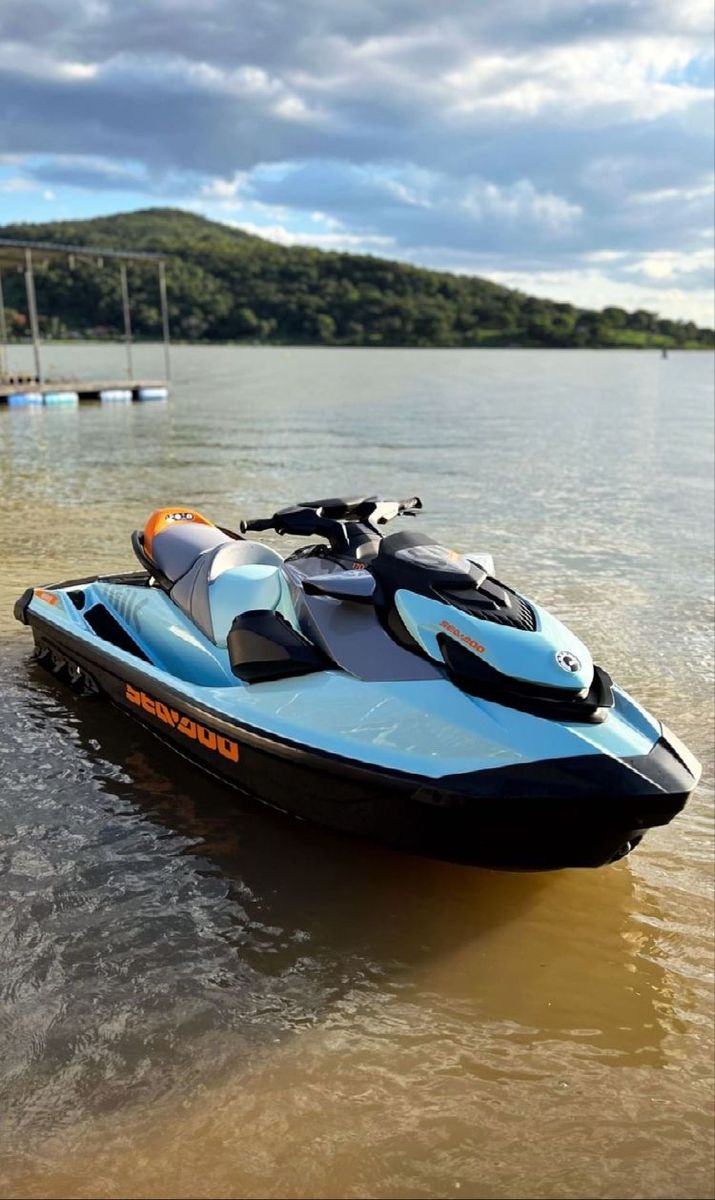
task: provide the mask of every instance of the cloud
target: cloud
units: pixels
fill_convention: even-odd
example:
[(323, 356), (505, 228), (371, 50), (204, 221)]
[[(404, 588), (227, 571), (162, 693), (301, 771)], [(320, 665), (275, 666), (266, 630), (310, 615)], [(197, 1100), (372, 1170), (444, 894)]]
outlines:
[(711, 287), (688, 289), (675, 286), (664, 288), (616, 280), (599, 270), (567, 269), (536, 272), (502, 271), (493, 272), (491, 277), (502, 284), (542, 297), (592, 308), (600, 308), (612, 305), (630, 310), (643, 309), (706, 325), (712, 327), (715, 322), (715, 303)]
[(37, 185), (33, 180), (23, 176), (13, 176), (4, 180), (0, 181), (0, 191), (9, 192), (23, 192), (36, 189)]
[(87, 213), (115, 198), (119, 205), (172, 202), (315, 244), (372, 247), (421, 262), (470, 263), (522, 277), (529, 270), (566, 277), (575, 261), (599, 270), (585, 274), (595, 294), (609, 278), (617, 290), (647, 279), (670, 308), (687, 292), (699, 289), (703, 271), (676, 268), (699, 249), (712, 222), (712, 200), (706, 177), (712, 166), (712, 6), (702, 0), (633, 0), (540, 0), (525, 7), (521, 0), (487, 4), (456, 0), (439, 10), (428, 0), (250, 0), (74, 0), (36, 0), (32, 5), (5, 5), (0, 50), (0, 179), (6, 174), (1, 211), (13, 213), (11, 178), (27, 179), (32, 185), (14, 197), (30, 212), (36, 188), (56, 193), (58, 206)]
[(713, 94), (710, 90), (671, 80), (683, 72), (697, 51), (693, 39), (650, 37), (615, 46), (608, 40), (556, 47), (536, 56), (530, 53), (512, 56), (476, 54), (467, 66), (448, 75), (446, 81), (453, 92), (453, 102), (458, 111), (481, 115), (494, 112), (506, 119), (532, 120), (541, 117), (558, 126), (577, 117), (591, 125), (605, 122), (620, 124), (636, 119), (650, 122), (672, 112), (681, 113)]
[(311, 161), (287, 163), (269, 170), (259, 168), (242, 176), (236, 187), (235, 201), (259, 203), (263, 210), (326, 211), (345, 228), (370, 238), (383, 234), (398, 248), (418, 243), (455, 248), (466, 248), (528, 245), (569, 237), (583, 214), (579, 206), (552, 192), (541, 192), (528, 180), (522, 179), (505, 186), (477, 177), (454, 180), (447, 175), (403, 164), (364, 164), (360, 166), (333, 161)]
[(705, 286), (712, 281), (715, 264), (712, 251), (708, 248), (687, 253), (670, 250), (656, 251), (628, 265), (624, 270), (631, 274), (638, 274), (648, 280), (682, 280), (682, 276), (697, 276), (700, 282)]
[(346, 232), (323, 232), (319, 231), (295, 232), (281, 225), (270, 225), (253, 222), (243, 222), (227, 221), (228, 224), (285, 246), (298, 245), (315, 247), (326, 250), (355, 252), (363, 254), (370, 253), (385, 255), (394, 250), (394, 242), (390, 237), (352, 234)]
[(141, 163), (122, 162), (98, 156), (71, 154), (56, 154), (27, 165), (26, 169), (36, 183), (48, 183), (95, 190), (126, 190), (137, 187), (151, 189), (151, 172)]

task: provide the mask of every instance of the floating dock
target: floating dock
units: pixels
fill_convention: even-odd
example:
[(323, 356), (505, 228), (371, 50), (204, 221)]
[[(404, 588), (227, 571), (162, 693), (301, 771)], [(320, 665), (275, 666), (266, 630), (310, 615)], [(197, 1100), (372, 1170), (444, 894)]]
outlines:
[(117, 404), (168, 399), (169, 389), (167, 381), (150, 379), (134, 380), (98, 380), (69, 379), (39, 381), (26, 375), (0, 379), (0, 406), (16, 407), (70, 405), (90, 403)]
[[(159, 400), (168, 399), (168, 381), (171, 377), (169, 316), (164, 255), (144, 251), (139, 252), (0, 237), (0, 406), (17, 407), (72, 405), (88, 402), (113, 403)], [(65, 260), (71, 272), (85, 263), (102, 269), (105, 264), (118, 264), (123, 316), (126, 363), (126, 377), (120, 380), (54, 379), (46, 377), (43, 367), (35, 284), (34, 256), (40, 256), (43, 265), (51, 259)], [(131, 313), (127, 263), (157, 267), (165, 379), (134, 379)], [(28, 325), (34, 357), (34, 373), (11, 371), (8, 362), (8, 335), (2, 281), (2, 270), (23, 271), (27, 303)]]

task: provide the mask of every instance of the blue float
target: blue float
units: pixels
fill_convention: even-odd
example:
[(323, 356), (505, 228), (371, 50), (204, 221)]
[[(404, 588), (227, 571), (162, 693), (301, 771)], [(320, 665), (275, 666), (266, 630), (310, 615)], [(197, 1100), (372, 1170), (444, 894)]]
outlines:
[(77, 405), (79, 402), (79, 397), (77, 391), (58, 391), (54, 392), (46, 392), (44, 395), (44, 404), (48, 406), (65, 405)]
[(13, 407), (42, 405), (43, 399), (41, 392), (23, 392), (11, 393), (7, 398), (7, 405)]

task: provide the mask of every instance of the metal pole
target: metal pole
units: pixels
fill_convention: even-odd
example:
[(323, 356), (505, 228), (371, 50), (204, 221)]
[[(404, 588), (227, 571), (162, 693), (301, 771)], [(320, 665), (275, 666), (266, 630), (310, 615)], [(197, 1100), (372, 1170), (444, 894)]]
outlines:
[(170, 347), (170, 335), (165, 268), (165, 264), (163, 260), (159, 262), (159, 284), (161, 311), (163, 341), (165, 368), (165, 377), (168, 382), (171, 378)]
[(127, 371), (128, 379), (133, 379), (132, 348), (131, 319), (130, 315), (129, 294), (126, 263), (122, 260), (120, 267), (121, 286), (123, 309), (125, 341), (126, 345)]
[(38, 383), (42, 384), (43, 379), (40, 349), (40, 343), (32, 261), (32, 253), (30, 249), (25, 249), (25, 281), (28, 309), (33, 346), (35, 369), (35, 376)]
[(9, 374), (8, 345), (5, 311), (1, 271), (0, 273), (0, 378)]

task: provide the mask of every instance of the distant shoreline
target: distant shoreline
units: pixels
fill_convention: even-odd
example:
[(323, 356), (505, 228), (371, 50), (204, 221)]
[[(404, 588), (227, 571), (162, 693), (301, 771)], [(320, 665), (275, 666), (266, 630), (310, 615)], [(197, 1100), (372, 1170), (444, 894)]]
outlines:
[[(610, 344), (595, 346), (548, 346), (526, 343), (498, 344), (491, 342), (480, 345), (446, 345), (378, 344), (374, 345), (354, 344), (326, 344), (319, 342), (272, 342), (237, 340), (199, 340), (171, 339), (171, 347), (222, 348), (298, 349), (329, 351), (356, 350), (369, 352), (378, 351), (406, 351), (413, 352), (436, 351), (509, 351), (520, 350), (558, 352), (606, 351), (637, 352), (660, 351), (694, 353), (713, 353), (713, 347), (704, 345), (686, 345), (656, 341), (650, 344)], [(41, 339), (42, 347), (68, 347), (72, 348), (110, 346), (121, 348), (125, 345), (124, 339), (118, 336), (109, 338)], [(162, 347), (161, 339), (139, 336), (132, 339), (132, 346)], [(28, 339), (10, 339), (3, 344), (9, 348), (32, 350), (32, 342)]]

